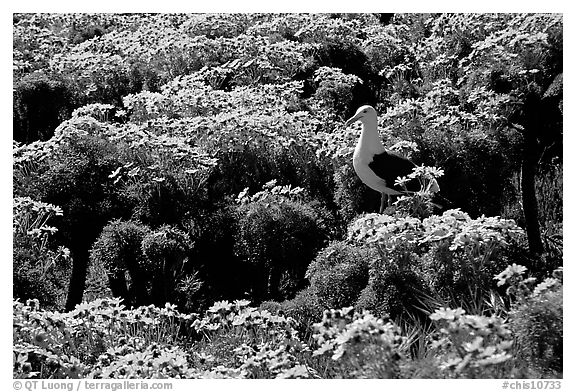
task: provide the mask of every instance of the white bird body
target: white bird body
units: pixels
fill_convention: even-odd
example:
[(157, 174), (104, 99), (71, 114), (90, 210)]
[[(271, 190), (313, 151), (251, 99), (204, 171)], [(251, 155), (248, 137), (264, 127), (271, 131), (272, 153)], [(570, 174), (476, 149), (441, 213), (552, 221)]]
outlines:
[[(406, 189), (401, 188), (395, 184), (396, 178), (400, 176), (406, 176), (412, 172), (416, 165), (408, 159), (396, 153), (387, 151), (381, 141), (377, 127), (377, 115), (375, 110), (370, 106), (366, 105), (359, 108), (353, 117), (346, 121), (346, 126), (356, 121), (362, 121), (362, 131), (354, 152), (353, 159), (353, 166), (356, 173), (364, 184), (382, 194), (381, 212), (383, 211), (385, 198), (389, 195), (399, 195), (406, 193)], [(419, 182), (408, 183), (408, 191), (419, 191)]]
[(375, 155), (387, 152), (382, 143), (377, 130), (377, 121), (376, 116), (365, 116), (362, 122), (362, 129), (360, 137), (354, 151), (353, 158), (353, 166), (356, 173), (364, 184), (381, 193), (396, 195), (401, 193), (388, 187), (385, 180), (377, 176), (373, 170), (369, 166), (373, 161)]

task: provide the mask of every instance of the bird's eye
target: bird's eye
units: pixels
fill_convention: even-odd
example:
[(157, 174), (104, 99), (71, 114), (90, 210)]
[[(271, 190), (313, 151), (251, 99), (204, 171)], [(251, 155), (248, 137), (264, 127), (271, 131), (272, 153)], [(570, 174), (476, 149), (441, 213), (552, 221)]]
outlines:
[(368, 111), (364, 110), (363, 113), (366, 113)]

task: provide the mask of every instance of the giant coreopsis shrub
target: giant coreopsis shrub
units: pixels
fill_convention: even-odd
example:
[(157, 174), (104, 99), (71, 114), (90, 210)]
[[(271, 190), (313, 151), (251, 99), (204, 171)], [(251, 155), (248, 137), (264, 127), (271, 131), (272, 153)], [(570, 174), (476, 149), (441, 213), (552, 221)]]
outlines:
[(53, 235), (59, 230), (51, 225), (55, 218), (63, 214), (62, 209), (54, 205), (34, 200), (28, 197), (15, 197), (13, 204), (14, 217), (13, 222), (13, 251), (14, 255), (13, 266), (14, 279), (13, 288), (13, 296), (23, 301), (41, 297), (42, 305), (47, 308), (63, 308), (66, 300), (67, 286), (70, 276), (70, 250), (63, 246), (54, 246)]
[(275, 186), (275, 180), (263, 186), (263, 190), (251, 196), (247, 196), (247, 189), (239, 195), (238, 200), (240, 204), (237, 209), (238, 219), (238, 230), (236, 234), (235, 252), (252, 272), (252, 278), (248, 285), (255, 300), (271, 300), (288, 299), (305, 286), (305, 272), (317, 252), (327, 241), (331, 233), (329, 225), (331, 218), (330, 213), (316, 201), (308, 201), (298, 196), (302, 189), (288, 186)]
[(502, 268), (497, 254), (513, 243), (515, 238), (523, 235), (523, 231), (512, 221), (496, 217), (481, 217), (473, 220), (465, 213), (459, 210), (448, 210), (439, 216), (435, 215), (423, 219), (408, 217), (369, 214), (358, 219), (349, 226), (349, 238), (362, 244), (372, 244), (380, 251), (380, 259), (372, 265), (373, 283), (379, 285), (380, 279), (386, 279), (389, 273), (401, 271), (416, 275), (410, 279), (421, 280), (426, 283), (418, 291), (425, 291), (426, 284), (445, 299), (458, 301), (467, 298), (478, 290), (488, 291), (493, 288), (492, 276)]

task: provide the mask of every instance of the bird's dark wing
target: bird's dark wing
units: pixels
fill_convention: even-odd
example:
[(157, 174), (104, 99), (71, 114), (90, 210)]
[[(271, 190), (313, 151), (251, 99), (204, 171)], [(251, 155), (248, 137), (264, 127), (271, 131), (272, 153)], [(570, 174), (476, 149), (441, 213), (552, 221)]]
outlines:
[[(411, 160), (397, 153), (389, 151), (378, 154), (374, 154), (372, 162), (368, 165), (375, 174), (386, 181), (386, 186), (400, 192), (404, 191), (403, 188), (394, 184), (397, 178), (397, 177), (408, 176), (416, 166)], [(406, 188), (410, 191), (416, 191), (420, 190), (420, 186), (418, 180), (412, 180), (406, 184)]]

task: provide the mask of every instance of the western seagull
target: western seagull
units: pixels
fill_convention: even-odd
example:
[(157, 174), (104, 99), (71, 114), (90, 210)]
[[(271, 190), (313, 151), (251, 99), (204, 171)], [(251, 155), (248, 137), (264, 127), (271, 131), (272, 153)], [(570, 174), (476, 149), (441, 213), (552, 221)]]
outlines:
[[(387, 199), (393, 195), (399, 195), (422, 190), (419, 181), (413, 179), (405, 184), (405, 188), (399, 185), (395, 185), (396, 179), (411, 174), (416, 165), (412, 161), (398, 153), (385, 150), (380, 138), (377, 127), (377, 114), (373, 106), (365, 105), (358, 109), (354, 116), (347, 120), (345, 124), (347, 126), (357, 121), (362, 121), (362, 131), (353, 155), (353, 168), (363, 183), (382, 194), (381, 200), (380, 213), (383, 213)], [(439, 188), (436, 182), (433, 192), (437, 192)]]

